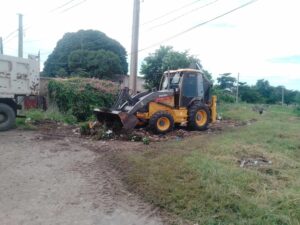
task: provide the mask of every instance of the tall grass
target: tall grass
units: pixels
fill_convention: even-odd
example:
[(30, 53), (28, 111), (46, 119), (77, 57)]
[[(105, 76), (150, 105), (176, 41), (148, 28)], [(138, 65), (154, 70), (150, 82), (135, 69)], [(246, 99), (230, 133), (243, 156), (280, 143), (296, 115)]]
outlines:
[[(180, 142), (172, 141), (150, 146), (144, 151), (135, 152), (127, 151), (113, 155), (115, 162), (123, 169), (124, 179), (132, 190), (138, 193), (146, 200), (183, 218), (199, 224), (217, 225), (221, 224), (254, 225), (300, 225), (300, 219), (300, 119), (292, 108), (277, 106), (269, 106), (262, 115), (252, 110), (252, 105), (224, 105), (221, 110), (225, 118), (248, 121), (252, 119), (257, 121), (242, 127), (229, 129), (218, 135), (207, 134), (188, 138)], [(246, 158), (254, 158), (263, 157), (268, 160), (269, 164), (247, 167), (240, 167), (240, 160)]]
[(77, 119), (72, 114), (68, 113), (61, 113), (55, 105), (51, 104), (46, 111), (44, 111), (40, 109), (31, 109), (24, 112), (25, 116), (25, 118), (17, 118), (17, 127), (25, 129), (35, 129), (34, 123), (41, 122), (47, 120), (48, 120), (69, 124), (75, 124), (77, 123)]

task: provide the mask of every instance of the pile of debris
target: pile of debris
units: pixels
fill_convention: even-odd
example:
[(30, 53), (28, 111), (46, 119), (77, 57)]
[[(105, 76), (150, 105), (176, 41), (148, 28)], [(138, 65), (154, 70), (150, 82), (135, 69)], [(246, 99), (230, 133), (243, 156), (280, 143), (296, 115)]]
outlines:
[(232, 128), (246, 125), (248, 123), (231, 120), (222, 120), (215, 123), (210, 124), (208, 130), (199, 132), (200, 131), (193, 131), (187, 130), (186, 126), (178, 126), (174, 128), (174, 130), (166, 134), (154, 134), (146, 127), (135, 129), (128, 131), (120, 130), (112, 128), (108, 128), (105, 124), (101, 124), (99, 121), (92, 122), (85, 124), (80, 127), (80, 132), (82, 136), (90, 137), (97, 140), (119, 140), (126, 141), (143, 142), (144, 144), (148, 144), (151, 142), (157, 142), (169, 140), (174, 140), (178, 141), (182, 140), (187, 137), (198, 135), (211, 134), (216, 134), (221, 132), (227, 128)]
[(263, 156), (253, 156), (251, 157), (244, 157), (239, 160), (238, 161), (240, 165), (240, 167), (258, 167), (272, 164), (272, 161), (269, 160)]

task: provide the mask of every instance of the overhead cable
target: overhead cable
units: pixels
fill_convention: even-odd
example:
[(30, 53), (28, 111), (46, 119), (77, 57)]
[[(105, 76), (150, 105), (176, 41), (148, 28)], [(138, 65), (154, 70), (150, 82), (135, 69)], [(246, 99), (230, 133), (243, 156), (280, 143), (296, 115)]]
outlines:
[(249, 5), (254, 3), (259, 0), (252, 0), (235, 8), (224, 13), (206, 21), (200, 23), (183, 31), (176, 34), (165, 39), (161, 41), (144, 48), (139, 50), (139, 52), (149, 49), (155, 46), (159, 45), (164, 42), (171, 40), (186, 33), (191, 31), (197, 28), (213, 21), (225, 16), (234, 12)]
[(50, 13), (57, 11), (57, 10), (62, 8), (66, 6), (75, 1), (77, 0), (71, 0), (67, 2), (51, 10)]
[(192, 13), (206, 7), (211, 5), (215, 3), (220, 0), (215, 0), (199, 7), (193, 9), (178, 16), (177, 16), (174, 18), (168, 21), (161, 24), (159, 24), (149, 28), (149, 30), (150, 30), (166, 25), (179, 19), (183, 17), (188, 16), (189, 16), (191, 12)]
[(87, 1), (88, 0), (84, 0), (68, 8), (61, 11), (61, 13), (64, 13), (74, 8), (74, 7), (78, 7), (77, 6), (82, 4), (83, 3)]
[(201, 0), (197, 0), (193, 2), (192, 2), (180, 7), (181, 8), (177, 8), (164, 14), (160, 16), (145, 22), (140, 25), (145, 25), (153, 22), (165, 17), (178, 11), (188, 7), (199, 2)]

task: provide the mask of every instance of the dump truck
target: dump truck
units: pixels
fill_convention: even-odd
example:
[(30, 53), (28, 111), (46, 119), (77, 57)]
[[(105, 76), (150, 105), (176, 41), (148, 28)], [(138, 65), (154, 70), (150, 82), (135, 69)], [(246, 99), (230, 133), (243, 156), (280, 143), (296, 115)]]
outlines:
[(95, 109), (94, 112), (97, 118), (100, 122), (112, 127), (116, 127), (126, 129), (132, 129), (138, 125), (148, 126), (155, 133), (160, 134), (164, 134), (170, 131), (177, 125), (186, 125), (189, 130), (206, 130), (210, 122), (216, 121), (217, 112), (216, 105), (217, 97), (211, 95), (212, 84), (205, 76), (203, 71), (194, 69), (178, 69), (164, 72), (160, 84), (159, 90), (153, 90), (132, 95), (128, 88), (122, 89), (116, 102), (112, 108), (108, 109)]
[(0, 54), (0, 131), (5, 131), (10, 129), (14, 127), (15, 125), (16, 116), (18, 116), (18, 110), (22, 109), (21, 101), (24, 96), (38, 95), (39, 89), (40, 78), (39, 71), (39, 57), (31, 55), (28, 56), (28, 59), (18, 57), (3, 55)]

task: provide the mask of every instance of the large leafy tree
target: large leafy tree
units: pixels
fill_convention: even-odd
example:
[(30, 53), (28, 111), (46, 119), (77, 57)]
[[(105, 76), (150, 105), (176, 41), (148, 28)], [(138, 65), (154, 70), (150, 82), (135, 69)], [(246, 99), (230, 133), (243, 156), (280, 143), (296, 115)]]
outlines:
[(80, 50), (76, 50), (71, 53), (68, 58), (68, 64), (70, 69), (75, 75), (88, 76), (99, 78), (110, 78), (112, 75), (120, 73), (122, 70), (121, 66), (120, 59), (116, 54), (110, 51), (101, 50), (95, 51)]
[(225, 74), (221, 74), (217, 79), (218, 84), (220, 89), (226, 89), (230, 91), (232, 91), (233, 90), (235, 86), (236, 78), (232, 77), (231, 74), (232, 73), (223, 73)]
[[(148, 87), (151, 88), (156, 87), (158, 88), (162, 76), (164, 71), (170, 70), (174, 70), (180, 68), (187, 68), (193, 66), (194, 68), (197, 63), (201, 68), (200, 60), (193, 56), (189, 55), (187, 51), (181, 52), (175, 51), (172, 47), (168, 46), (162, 46), (143, 60), (141, 68), (141, 73), (143, 74)], [(207, 72), (206, 70), (206, 75), (211, 75)]]
[(254, 87), (248, 85), (244, 82), (239, 82), (239, 95), (240, 99), (244, 102), (251, 103), (258, 103), (262, 101), (262, 97), (260, 95), (256, 90)]
[(127, 74), (128, 70), (127, 58), (127, 54), (124, 47), (120, 43), (115, 40), (110, 38), (100, 31), (90, 30), (81, 30), (74, 33), (66, 33), (61, 40), (59, 40), (54, 50), (49, 56), (46, 62), (45, 62), (43, 74), (52, 77), (61, 75), (64, 76), (69, 76), (78, 73), (93, 77), (100, 77), (109, 76), (116, 73), (121, 74)]

